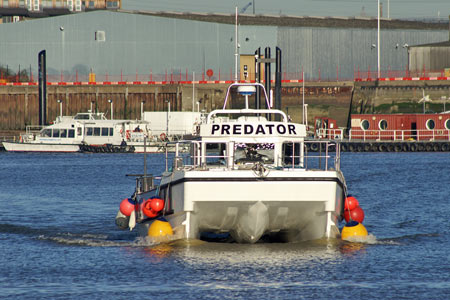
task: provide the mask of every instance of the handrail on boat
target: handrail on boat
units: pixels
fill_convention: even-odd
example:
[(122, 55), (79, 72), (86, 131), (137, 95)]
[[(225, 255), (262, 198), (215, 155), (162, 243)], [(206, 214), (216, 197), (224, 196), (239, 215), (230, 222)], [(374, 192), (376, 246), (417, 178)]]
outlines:
[(214, 110), (209, 113), (207, 117), (207, 123), (211, 123), (211, 121), (212, 117), (220, 113), (225, 114), (278, 114), (282, 116), (283, 118), (283, 122), (286, 123), (288, 122), (288, 118), (286, 114), (283, 111), (274, 109), (217, 109), (219, 110)]
[[(339, 143), (332, 141), (303, 141), (304, 144), (294, 141), (286, 141), (284, 145), (291, 145), (292, 149), (291, 155), (282, 150), (280, 156), (273, 157), (273, 163), (266, 163), (262, 162), (266, 167), (295, 169), (316, 170), (340, 170), (340, 150)], [(241, 169), (260, 161), (249, 161), (242, 164), (238, 164), (235, 150), (225, 152), (223, 155), (215, 153), (211, 155), (201, 153), (206, 150), (206, 144), (228, 144), (228, 148), (235, 148), (236, 143), (233, 141), (224, 142), (220, 141), (208, 141), (192, 140), (190, 141), (182, 141), (170, 143), (176, 145), (172, 165), (173, 169), (188, 168), (199, 168), (203, 169), (214, 168)], [(184, 155), (186, 147), (182, 148), (181, 144), (195, 144), (188, 155)], [(318, 149), (309, 151), (307, 145), (318, 144)], [(169, 154), (167, 151), (166, 156), (167, 163)]]
[[(283, 122), (288, 122), (288, 118), (286, 114), (282, 111), (277, 109), (271, 109), (269, 98), (266, 91), (264, 86), (260, 83), (233, 83), (228, 87), (227, 92), (222, 109), (213, 110), (208, 114), (207, 119), (207, 123), (211, 122), (212, 117), (220, 113), (227, 114), (280, 114), (283, 118)], [(265, 97), (266, 105), (267, 109), (251, 109), (247, 107), (243, 109), (226, 109), (227, 102), (230, 94), (231, 89), (234, 87), (238, 87), (240, 86), (252, 86), (258, 88), (262, 88)]]

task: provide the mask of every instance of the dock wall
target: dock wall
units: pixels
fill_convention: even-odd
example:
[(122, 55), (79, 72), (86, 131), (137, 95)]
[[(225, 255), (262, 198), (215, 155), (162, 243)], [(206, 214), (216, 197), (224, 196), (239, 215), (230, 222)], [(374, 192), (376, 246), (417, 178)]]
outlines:
[[(289, 114), (293, 122), (302, 122), (302, 103), (308, 104), (308, 123), (311, 127), (315, 116), (326, 116), (336, 119), (339, 127), (347, 127), (349, 113), (423, 113), (423, 104), (418, 102), (424, 94), (428, 95), (433, 101), (426, 104), (426, 110), (440, 112), (450, 107), (446, 100), (450, 97), (450, 80), (403, 80), (401, 81), (374, 81), (356, 82), (350, 81), (328, 82), (306, 82), (304, 94), (302, 88), (303, 82), (282, 82), (282, 110)], [(108, 100), (113, 100), (113, 119), (140, 119), (141, 105), (144, 111), (167, 111), (169, 103), (171, 111), (210, 111), (222, 107), (229, 83), (210, 83), (139, 84), (120, 84), (48, 85), (47, 90), (47, 122), (54, 120), (60, 113), (58, 99), (62, 100), (62, 115), (74, 115), (78, 112), (84, 112), (91, 108), (97, 111), (105, 112), (109, 119), (111, 106)], [(26, 126), (38, 124), (38, 87), (34, 85), (0, 85), (0, 132), (25, 130)], [(236, 109), (242, 104), (231, 102)]]
[[(141, 102), (144, 111), (167, 111), (169, 101), (171, 111), (203, 111), (208, 112), (222, 107), (229, 83), (212, 83), (190, 84), (179, 83), (169, 84), (131, 84), (85, 85), (51, 85), (47, 87), (47, 122), (54, 120), (60, 113), (60, 106), (57, 100), (62, 100), (62, 115), (72, 115), (92, 109), (101, 112), (105, 112), (109, 119), (111, 106), (108, 100), (112, 100), (113, 114), (114, 119), (141, 119)], [(37, 86), (3, 85), (0, 89), (0, 131), (17, 131), (24, 130), (27, 125), (38, 125), (38, 113), (39, 107)], [(309, 83), (305, 85), (305, 103), (308, 103), (309, 115), (308, 119), (313, 120), (315, 115), (330, 115), (344, 123), (347, 115), (353, 86), (353, 82), (339, 82), (335, 83)], [(302, 114), (303, 92), (301, 83), (284, 83), (282, 87), (282, 109), (290, 115), (293, 121), (302, 122)], [(245, 104), (232, 101), (233, 107), (238, 108)], [(254, 101), (250, 101), (250, 106), (254, 105)]]

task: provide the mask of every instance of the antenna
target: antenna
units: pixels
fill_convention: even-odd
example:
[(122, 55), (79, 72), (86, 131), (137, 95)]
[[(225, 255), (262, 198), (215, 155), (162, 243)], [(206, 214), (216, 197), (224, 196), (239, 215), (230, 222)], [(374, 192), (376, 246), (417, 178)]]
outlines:
[(238, 65), (238, 9), (236, 5), (235, 10), (235, 82), (238, 82), (238, 71), (237, 73)]

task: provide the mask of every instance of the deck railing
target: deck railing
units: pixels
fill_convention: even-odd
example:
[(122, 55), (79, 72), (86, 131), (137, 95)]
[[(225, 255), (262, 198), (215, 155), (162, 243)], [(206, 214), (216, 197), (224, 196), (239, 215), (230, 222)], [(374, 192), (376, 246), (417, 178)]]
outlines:
[[(176, 149), (174, 153), (166, 152), (166, 161), (172, 160), (172, 169), (190, 168), (207, 170), (208, 169), (220, 168), (232, 170), (253, 169), (259, 166), (263, 166), (270, 169), (294, 169), (317, 170), (340, 170), (340, 150), (339, 143), (332, 141), (315, 141), (302, 142), (294, 141), (288, 141), (283, 144), (283, 153), (278, 157), (251, 160), (240, 162), (235, 151), (216, 151), (206, 150), (206, 143), (210, 146), (215, 144), (220, 145), (225, 145), (225, 142), (185, 141), (175, 143)], [(228, 142), (228, 146), (232, 149), (236, 149), (234, 142)], [(168, 164), (165, 169), (168, 170)]]

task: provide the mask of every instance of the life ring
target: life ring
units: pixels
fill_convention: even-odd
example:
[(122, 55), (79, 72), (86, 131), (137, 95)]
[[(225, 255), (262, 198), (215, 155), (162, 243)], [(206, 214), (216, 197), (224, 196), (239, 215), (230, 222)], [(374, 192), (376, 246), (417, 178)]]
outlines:
[(126, 130), (126, 139), (129, 140), (130, 140), (130, 135), (131, 137), (130, 130)]
[(23, 137), (21, 135), (19, 138), (19, 142), (22, 143), (23, 143)]
[(165, 133), (161, 133), (160, 135), (160, 139), (163, 141), (167, 140), (166, 139), (166, 134)]

